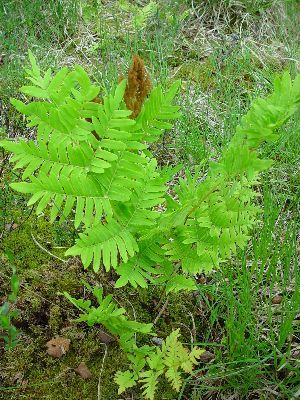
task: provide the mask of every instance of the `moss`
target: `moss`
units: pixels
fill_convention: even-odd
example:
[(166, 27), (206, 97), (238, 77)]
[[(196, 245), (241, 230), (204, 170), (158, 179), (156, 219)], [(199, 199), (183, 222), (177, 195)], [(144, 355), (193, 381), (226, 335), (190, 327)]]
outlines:
[(215, 87), (215, 68), (212, 61), (211, 57), (208, 57), (205, 61), (193, 60), (188, 61), (181, 65), (177, 72), (176, 77), (178, 79), (188, 80), (200, 85), (201, 90), (206, 91), (210, 88)]
[(62, 324), (61, 309), (59, 305), (55, 305), (50, 308), (49, 319), (48, 323), (51, 330), (54, 334), (58, 334), (59, 332), (60, 327)]
[[(84, 296), (81, 279), (87, 280), (93, 284), (97, 284), (96, 280), (101, 279), (106, 294), (112, 291), (108, 281), (112, 278), (104, 274), (98, 278), (90, 271), (83, 271), (79, 263), (55, 264), (53, 262), (35, 269), (26, 269), (21, 271), (23, 284), (19, 296), (17, 305), (21, 312), (20, 316), (16, 323), (21, 334), (19, 344), (15, 350), (7, 352), (2, 356), (3, 366), (10, 366), (1, 373), (4, 387), (20, 386), (8, 392), (0, 392), (0, 399), (8, 395), (11, 400), (20, 398), (37, 399), (66, 399), (75, 400), (79, 398), (94, 399), (97, 394), (98, 379), (102, 364), (105, 348), (99, 337), (100, 327), (89, 328), (82, 324), (75, 324), (71, 321), (78, 316), (78, 311), (62, 296), (57, 293), (67, 290), (78, 298)], [(127, 287), (122, 290), (116, 290), (115, 297), (127, 310), (132, 319), (136, 315), (137, 320), (147, 322), (153, 321), (160, 309), (154, 310), (161, 295), (161, 288), (154, 287), (149, 290), (137, 289)], [(158, 321), (155, 329), (159, 337), (165, 338), (170, 332), (172, 328), (176, 328), (182, 323), (190, 326), (188, 311), (194, 307), (192, 294), (184, 297), (173, 293), (169, 298), (170, 306)], [(101, 378), (101, 395), (103, 399), (119, 399), (113, 377), (117, 370), (124, 370), (128, 368), (128, 361), (115, 342), (108, 345), (108, 351)], [(57, 335), (71, 339), (71, 345), (69, 353), (61, 359), (53, 359), (47, 355), (45, 345), (47, 341)], [(85, 381), (75, 374), (73, 369), (77, 367), (81, 361), (85, 362), (93, 374), (93, 379)], [(161, 381), (159, 393), (164, 393), (160, 399), (171, 400), (176, 396), (167, 382)], [(22, 385), (13, 382), (17, 372), (21, 373), (26, 384)], [(135, 399), (142, 399), (141, 391), (137, 386), (132, 392)], [(184, 341), (189, 341), (189, 332), (182, 331)], [(143, 338), (138, 342), (148, 342), (147, 338)], [(130, 396), (130, 390), (125, 396)]]
[[(99, 327), (89, 328), (85, 325), (72, 322), (78, 316), (78, 312), (61, 293), (65, 291), (78, 298), (86, 297), (81, 280), (86, 280), (92, 285), (102, 285), (106, 295), (113, 292), (115, 298), (128, 312), (129, 318), (144, 322), (153, 322), (159, 312), (162, 305), (157, 307), (163, 288), (150, 286), (148, 291), (140, 288), (135, 289), (130, 286), (114, 291), (112, 287), (112, 280), (116, 279), (113, 273), (109, 274), (101, 272), (96, 274), (91, 270), (83, 270), (81, 263), (76, 259), (71, 259), (64, 263), (59, 261), (38, 247), (32, 238), (32, 232), (38, 241), (52, 252), (58, 255), (56, 245), (72, 245), (73, 232), (67, 223), (50, 225), (47, 216), (39, 218), (25, 208), (25, 200), (20, 196), (17, 202), (13, 198), (7, 219), (17, 224), (14, 230), (7, 231), (1, 245), (3, 250), (12, 252), (21, 284), (16, 307), (20, 310), (19, 316), (14, 322), (20, 333), (19, 343), (16, 349), (0, 354), (1, 363), (4, 367), (0, 372), (0, 378), (3, 388), (0, 392), (0, 399), (47, 399), (64, 400), (93, 399), (97, 397), (98, 384), (105, 348), (101, 341)], [(192, 295), (181, 296), (173, 293), (169, 298), (169, 305), (157, 322), (155, 329), (158, 337), (165, 338), (173, 328), (192, 325), (188, 312), (196, 306)], [(117, 395), (117, 386), (113, 380), (116, 370), (125, 370), (129, 367), (126, 355), (122, 353), (116, 343), (110, 343), (101, 378), (101, 398), (111, 400), (125, 398)], [(52, 359), (46, 352), (46, 342), (57, 335), (71, 339), (71, 349), (62, 359)], [(94, 375), (92, 379), (86, 381), (75, 374), (74, 370), (83, 360)], [(159, 391), (160, 399), (170, 400), (177, 397), (167, 382), (161, 381)], [(140, 387), (136, 387), (126, 393), (127, 397), (132, 395), (136, 399), (142, 399)], [(7, 293), (9, 289), (9, 281), (0, 276), (0, 285)], [(190, 332), (182, 328), (183, 341), (190, 342)], [(143, 337), (137, 339), (139, 344), (149, 343), (149, 338)], [(5, 260), (5, 269), (9, 270), (9, 265)]]
[[(0, 391), (0, 399), (5, 399), (9, 398), (12, 400), (21, 398), (34, 399), (48, 399), (63, 400), (92, 399), (97, 398), (97, 389), (105, 348), (99, 344), (99, 340), (96, 329), (92, 329), (89, 333), (84, 333), (83, 337), (72, 338), (70, 351), (60, 359), (53, 359), (46, 353), (45, 346), (46, 342), (38, 341), (32, 342), (28, 345), (21, 343), (14, 351), (6, 352), (3, 357), (4, 365), (10, 365), (9, 369), (2, 378), (5, 377), (6, 382), (10, 382), (10, 386), (16, 386), (7, 392)], [(116, 369), (124, 364), (124, 358), (115, 345), (109, 347), (101, 378), (102, 382), (101, 389), (102, 398), (109, 399), (117, 399), (116, 385), (111, 379)], [(83, 361), (86, 363), (93, 376), (90, 380), (86, 381), (74, 373), (74, 369)], [(22, 377), (23, 384), (13, 384), (17, 371)], [(65, 335), (68, 337), (70, 333)]]
[(10, 220), (14, 221), (17, 225), (16, 229), (10, 232), (4, 239), (1, 246), (6, 251), (10, 251), (15, 257), (14, 262), (16, 265), (17, 269), (23, 269), (36, 268), (43, 264), (48, 262), (51, 260), (51, 256), (41, 249), (34, 241), (33, 237), (44, 247), (51, 243), (52, 237), (51, 226), (42, 218), (38, 218), (34, 215), (30, 215), (27, 220), (22, 216), (22, 212), (18, 210), (13, 210), (10, 215)]

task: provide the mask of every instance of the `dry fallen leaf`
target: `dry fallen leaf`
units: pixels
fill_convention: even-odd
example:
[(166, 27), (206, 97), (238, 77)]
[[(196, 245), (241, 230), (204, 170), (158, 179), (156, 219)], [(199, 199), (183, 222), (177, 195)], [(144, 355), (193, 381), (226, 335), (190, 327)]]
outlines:
[(17, 372), (13, 377), (11, 381), (12, 381), (12, 384), (20, 384), (18, 385), (22, 384), (24, 376), (25, 375), (21, 372)]
[(207, 277), (203, 274), (199, 274), (201, 275), (197, 276), (197, 282), (200, 284), (206, 284), (207, 282)]
[(108, 344), (115, 341), (115, 338), (112, 336), (104, 332), (105, 331), (100, 331), (98, 335), (99, 337), (100, 342), (106, 344)]
[(81, 362), (79, 365), (74, 371), (84, 379), (88, 379), (92, 378), (92, 374), (86, 365), (85, 362)]
[(69, 351), (70, 341), (71, 340), (61, 337), (57, 337), (48, 341), (46, 345), (47, 347), (47, 353), (51, 356), (55, 358), (60, 358)]
[(208, 351), (205, 351), (205, 352), (201, 354), (199, 358), (201, 359), (199, 360), (205, 363), (208, 363), (209, 362), (215, 358), (215, 354), (212, 353)]
[(275, 304), (281, 304), (283, 297), (280, 295), (275, 295), (272, 300), (272, 303)]

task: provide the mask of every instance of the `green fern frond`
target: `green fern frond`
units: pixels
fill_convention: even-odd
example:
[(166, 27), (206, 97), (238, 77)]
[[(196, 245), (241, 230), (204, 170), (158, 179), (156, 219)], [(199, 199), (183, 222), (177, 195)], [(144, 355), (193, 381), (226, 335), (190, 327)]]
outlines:
[(206, 253), (201, 256), (198, 255), (196, 249), (190, 245), (182, 242), (187, 238), (182, 233), (182, 229), (177, 229), (173, 231), (172, 236), (167, 243), (163, 246), (166, 255), (171, 262), (181, 262), (181, 267), (184, 273), (191, 274), (193, 275), (202, 272), (200, 271), (209, 272), (214, 267), (218, 267), (218, 258), (216, 257), (212, 258), (210, 254)]
[(138, 6), (136, 9), (136, 14), (134, 18), (134, 25), (138, 28), (144, 28), (147, 22), (151, 16), (157, 12), (158, 6), (157, 2), (150, 0), (150, 2), (140, 9)]
[(195, 348), (195, 350), (190, 353), (182, 344), (179, 340), (180, 335), (179, 328), (170, 334), (162, 345), (163, 361), (167, 369), (165, 374), (167, 378), (170, 382), (173, 388), (177, 391), (179, 391), (182, 385), (181, 369), (187, 372), (191, 372), (194, 364), (195, 365), (199, 362), (195, 359), (198, 357), (199, 358), (203, 351), (199, 349)]
[(37, 101), (27, 104), (15, 99), (10, 100), (17, 110), (27, 115), (30, 121), (29, 126), (34, 126), (39, 125), (44, 134), (47, 133), (48, 137), (44, 137), (45, 141), (53, 133), (59, 133), (67, 136), (69, 140), (88, 141), (95, 144), (95, 139), (92, 133), (93, 125), (85, 120), (84, 112), (84, 108), (88, 102), (92, 102), (99, 92), (99, 87), (93, 86), (87, 74), (82, 67), (76, 65), (74, 71), (69, 72), (67, 68), (63, 68), (53, 78), (49, 69), (43, 79), (31, 52), (30, 57), (32, 66), (31, 70), (27, 69), (28, 77), (36, 86), (24, 86), (20, 89), (25, 94), (48, 101)]
[(134, 169), (132, 177), (139, 177), (139, 185), (134, 188), (131, 192), (131, 196), (130, 201), (123, 203), (119, 203), (115, 208), (116, 218), (122, 223), (130, 227), (134, 231), (140, 232), (143, 228), (155, 225), (157, 219), (161, 214), (157, 211), (153, 210), (153, 207), (157, 206), (165, 202), (164, 195), (166, 190), (165, 183), (165, 179), (161, 177), (157, 170), (157, 164), (155, 159), (144, 159), (147, 163), (138, 171), (136, 170), (138, 163), (132, 163)]
[(80, 255), (84, 266), (87, 267), (93, 262), (93, 267), (96, 273), (99, 269), (102, 261), (107, 272), (112, 267), (116, 268), (119, 263), (118, 256), (126, 263), (130, 257), (133, 257), (135, 253), (139, 251), (138, 245), (134, 237), (127, 228), (120, 225), (114, 220), (112, 220), (105, 225), (101, 224), (95, 225), (79, 235), (79, 239), (76, 240), (76, 244), (67, 251), (65, 255)]
[(188, 291), (196, 290), (197, 286), (192, 278), (188, 278), (188, 277), (182, 275), (178, 275), (168, 280), (168, 281), (166, 285), (166, 293), (173, 292), (178, 292), (183, 290)]
[(105, 198), (98, 185), (88, 175), (75, 173), (65, 174), (63, 170), (59, 175), (51, 174), (49, 176), (40, 171), (38, 177), (31, 176), (31, 182), (12, 183), (11, 187), (16, 190), (23, 193), (34, 193), (27, 205), (32, 205), (39, 202), (36, 209), (37, 214), (41, 213), (50, 203), (51, 207), (50, 221), (54, 221), (58, 214), (61, 213), (61, 222), (65, 220), (75, 206), (75, 227), (79, 226), (83, 220), (86, 226), (90, 226), (95, 222), (100, 222), (103, 212), (108, 216), (112, 215), (111, 205), (109, 199)]
[(114, 380), (117, 384), (119, 388), (118, 389), (118, 394), (121, 394), (126, 390), (136, 385), (136, 378), (134, 372), (128, 370), (123, 372), (119, 371), (116, 374)]
[(69, 301), (82, 311), (82, 315), (75, 321), (80, 322), (84, 321), (90, 326), (97, 324), (102, 324), (111, 334), (120, 336), (120, 342), (122, 342), (122, 338), (126, 336), (129, 339), (134, 339), (134, 335), (138, 333), (151, 335), (155, 334), (152, 332), (153, 324), (147, 324), (129, 320), (125, 314), (126, 312), (124, 308), (119, 308), (112, 299), (112, 295), (104, 296), (103, 293), (103, 288), (100, 287), (92, 288), (85, 282), (86, 289), (96, 297), (98, 303), (97, 307), (91, 305), (91, 300), (84, 300), (73, 298), (69, 293), (65, 292), (63, 294)]
[(136, 121), (136, 129), (141, 129), (144, 133), (143, 139), (150, 143), (158, 140), (165, 129), (169, 129), (173, 126), (167, 121), (179, 118), (180, 117), (179, 106), (172, 105), (172, 102), (181, 84), (181, 81), (176, 81), (171, 86), (167, 93), (163, 93), (161, 86), (154, 88), (151, 92), (150, 97), (146, 100), (140, 113)]
[(93, 175), (94, 180), (98, 183), (103, 193), (107, 199), (125, 202), (129, 201), (133, 194), (133, 189), (138, 188), (142, 183), (145, 173), (145, 166), (149, 161), (147, 158), (139, 154), (125, 150), (118, 152), (118, 156), (116, 160), (111, 163), (111, 168), (106, 169), (104, 173), (100, 175)]
[(103, 174), (104, 170), (111, 167), (111, 162), (118, 159), (117, 155), (99, 147), (96, 151), (87, 143), (76, 144), (67, 142), (63, 143), (54, 139), (49, 142), (40, 140), (37, 146), (33, 141), (26, 142), (22, 140), (18, 142), (7, 141), (1, 141), (0, 144), (3, 148), (14, 153), (10, 161), (15, 163), (14, 169), (25, 168), (22, 177), (24, 179), (28, 178), (35, 172), (39, 170), (45, 174), (55, 174), (59, 175), (62, 173), (67, 176), (73, 173), (79, 176), (81, 174), (87, 174), (91, 172)]
[(288, 73), (284, 73), (282, 77), (275, 80), (275, 92), (264, 100), (259, 99), (254, 102), (250, 110), (243, 119), (227, 149), (225, 149), (219, 162), (213, 164), (206, 180), (200, 183), (198, 173), (192, 176), (188, 172), (185, 180), (180, 181), (177, 189), (178, 199), (177, 205), (172, 202), (168, 202), (169, 209), (161, 221), (161, 229), (170, 229), (169, 241), (164, 248), (171, 261), (181, 261), (183, 271), (192, 273), (211, 270), (236, 253), (237, 247), (244, 248), (249, 238), (250, 231), (257, 219), (257, 214), (261, 211), (255, 204), (255, 199), (258, 195), (254, 189), (259, 182), (259, 173), (271, 166), (272, 160), (260, 160), (255, 150), (262, 142), (272, 140), (277, 137), (274, 132), (296, 109), (299, 104), (300, 79), (298, 77), (292, 82)]
[(146, 399), (153, 400), (154, 400), (154, 398), (158, 382), (158, 378), (162, 373), (162, 371), (153, 371), (151, 369), (141, 373), (141, 377), (140, 382), (144, 384), (142, 386), (143, 394)]
[(124, 141), (133, 139), (133, 133), (130, 133), (129, 128), (134, 126), (136, 124), (135, 120), (128, 118), (131, 114), (131, 110), (120, 109), (120, 107), (124, 94), (126, 86), (126, 80), (123, 80), (117, 87), (115, 91), (109, 94), (103, 98), (103, 104), (98, 104), (97, 107), (92, 107), (97, 110), (97, 115), (85, 113), (85, 117), (92, 118), (93, 128), (100, 138), (104, 138)]
[(139, 241), (139, 252), (126, 263), (122, 263), (117, 267), (116, 271), (120, 277), (114, 286), (117, 288), (124, 286), (129, 283), (134, 287), (140, 286), (140, 287), (144, 288), (148, 287), (148, 283), (162, 283), (169, 278), (173, 270), (172, 264), (166, 259), (164, 251), (161, 246), (163, 242), (157, 238), (149, 241)]
[(274, 89), (273, 93), (264, 99), (259, 98), (254, 101), (250, 109), (246, 115), (242, 117), (240, 125), (237, 128), (236, 134), (232, 141), (232, 146), (240, 143), (244, 143), (251, 148), (257, 148), (262, 142), (275, 140), (279, 137), (274, 131), (285, 123), (295, 112), (299, 106), (300, 102), (300, 75), (297, 75), (293, 82), (288, 71), (274, 79)]

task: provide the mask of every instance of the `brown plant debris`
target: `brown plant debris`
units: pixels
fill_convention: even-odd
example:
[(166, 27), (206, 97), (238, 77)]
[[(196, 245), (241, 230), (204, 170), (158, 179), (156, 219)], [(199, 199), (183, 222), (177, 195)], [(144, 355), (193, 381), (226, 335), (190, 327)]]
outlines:
[(107, 332), (100, 331), (98, 335), (99, 339), (101, 343), (108, 344), (115, 341), (116, 339), (112, 336), (106, 333)]
[(275, 295), (272, 300), (272, 304), (276, 304), (275, 305), (281, 304), (283, 297), (280, 295)]
[(46, 343), (47, 349), (47, 353), (51, 356), (55, 358), (60, 358), (64, 355), (69, 351), (70, 341), (71, 340), (62, 337), (58, 337), (53, 339), (52, 339)]
[(200, 355), (200, 361), (204, 363), (207, 363), (213, 360), (214, 358), (215, 360), (215, 354), (212, 353), (208, 351), (206, 351)]
[[(144, 61), (138, 55), (134, 55), (132, 64), (129, 70), (127, 84), (124, 95), (124, 100), (128, 109), (132, 111), (131, 118), (136, 118), (140, 112), (144, 101), (150, 91), (151, 87), (151, 82), (144, 65)], [(119, 78), (122, 79), (122, 76)]]
[(80, 376), (84, 379), (88, 379), (92, 378), (92, 374), (85, 363), (86, 362), (81, 362), (77, 368), (73, 370)]

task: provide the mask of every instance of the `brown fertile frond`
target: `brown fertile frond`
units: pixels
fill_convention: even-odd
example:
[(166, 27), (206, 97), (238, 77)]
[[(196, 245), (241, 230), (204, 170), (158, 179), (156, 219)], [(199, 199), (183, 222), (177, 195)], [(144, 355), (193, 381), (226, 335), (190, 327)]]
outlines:
[(128, 75), (128, 79), (126, 89), (124, 95), (124, 100), (128, 109), (132, 111), (131, 118), (136, 118), (141, 111), (142, 105), (145, 99), (149, 93), (151, 88), (151, 82), (144, 65), (144, 61), (137, 55), (133, 55), (133, 62), (129, 70)]

